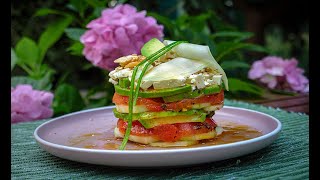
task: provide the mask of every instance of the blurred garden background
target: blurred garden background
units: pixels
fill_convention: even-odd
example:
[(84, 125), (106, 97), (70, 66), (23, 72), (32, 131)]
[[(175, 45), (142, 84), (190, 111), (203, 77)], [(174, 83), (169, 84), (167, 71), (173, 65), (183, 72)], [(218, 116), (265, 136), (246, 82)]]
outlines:
[[(11, 109), (11, 122), (18, 122), (58, 116), (64, 114), (85, 109), (112, 105), (113, 85), (107, 81), (110, 69), (94, 64), (94, 60), (82, 52), (87, 44), (80, 41), (81, 36), (91, 28), (86, 27), (91, 21), (101, 17), (103, 11), (126, 4), (136, 8), (137, 12), (127, 12), (127, 15), (120, 15), (124, 19), (130, 19), (130, 13), (134, 14), (143, 11), (147, 12), (144, 18), (149, 17), (156, 20), (156, 25), (152, 25), (151, 19), (145, 20), (151, 26), (163, 26), (162, 35), (154, 34), (158, 38), (176, 40), (186, 40), (191, 43), (207, 45), (210, 47), (212, 54), (226, 72), (229, 80), (230, 91), (225, 92), (227, 99), (255, 99), (264, 98), (265, 93), (273, 93), (293, 95), (304, 93), (308, 93), (309, 61), (309, 20), (306, 1), (272, 0), (218, 0), (214, 1), (194, 0), (156, 0), (152, 1), (108, 0), (49, 0), (27, 1), (23, 2), (14, 0), (11, 4)], [(120, 55), (129, 55), (121, 52), (121, 43), (112, 49)], [(19, 112), (19, 107), (27, 106), (31, 107), (23, 112)], [(24, 93), (29, 95), (28, 101), (20, 96)], [(111, 36), (114, 31), (110, 27)], [(40, 109), (42, 112), (33, 112)], [(110, 58), (104, 60), (110, 62)], [(32, 86), (20, 86), (28, 84)], [(149, 38), (152, 34), (150, 29)]]

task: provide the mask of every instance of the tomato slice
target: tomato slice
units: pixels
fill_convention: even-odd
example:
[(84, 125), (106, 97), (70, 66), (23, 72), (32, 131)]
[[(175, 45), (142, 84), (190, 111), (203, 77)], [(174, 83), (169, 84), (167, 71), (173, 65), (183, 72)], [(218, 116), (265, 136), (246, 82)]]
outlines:
[[(206, 120), (202, 123), (198, 122), (184, 123), (168, 124), (157, 126), (153, 128), (148, 129), (144, 128), (142, 124), (138, 121), (133, 121), (132, 124), (131, 134), (133, 135), (140, 136), (152, 136), (157, 138), (162, 141), (167, 142), (172, 142), (180, 140), (181, 138), (185, 136), (199, 134), (206, 133), (211, 131), (217, 126), (215, 122), (212, 118), (206, 118)], [(125, 133), (127, 126), (127, 122), (121, 119), (119, 119), (117, 125), (121, 133)]]
[[(218, 93), (210, 95), (203, 95), (203, 96), (191, 99), (184, 99), (180, 101), (168, 103), (165, 103), (162, 98), (144, 98), (138, 97), (136, 105), (145, 105), (148, 110), (151, 111), (155, 112), (169, 110), (175, 111), (179, 111), (183, 109), (191, 109), (192, 105), (202, 103), (209, 103), (213, 105), (222, 104), (224, 99), (224, 94), (223, 90), (219, 93)], [(116, 92), (113, 97), (113, 102), (117, 105), (128, 105), (129, 103), (129, 97), (120, 95)]]

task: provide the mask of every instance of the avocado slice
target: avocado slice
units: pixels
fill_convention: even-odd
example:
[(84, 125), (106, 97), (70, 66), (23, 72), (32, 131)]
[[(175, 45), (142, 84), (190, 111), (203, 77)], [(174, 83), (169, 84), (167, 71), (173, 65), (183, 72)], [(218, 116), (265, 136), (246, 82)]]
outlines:
[(123, 88), (129, 88), (130, 86), (130, 82), (128, 78), (123, 78), (119, 79), (119, 86)]
[(162, 48), (166, 46), (159, 40), (156, 38), (154, 38), (150, 40), (146, 43), (144, 45), (141, 49), (141, 54), (146, 57), (147, 57), (153, 54)]
[[(206, 113), (202, 110), (190, 110), (186, 111), (178, 112), (172, 111), (152, 112), (135, 113), (132, 118), (133, 120), (137, 120), (146, 128), (152, 128), (159, 125), (166, 124), (182, 123), (189, 122), (204, 122), (206, 117)], [(115, 109), (113, 109), (113, 114), (114, 112), (115, 117), (122, 119), (127, 120), (129, 115), (128, 113), (121, 113), (119, 112)]]
[[(155, 112), (151, 112), (133, 113), (132, 119), (135, 120), (141, 120), (159, 118), (171, 116), (184, 115), (197, 115), (205, 113), (205, 111), (201, 110), (189, 110), (187, 111), (183, 111), (179, 112), (173, 111), (167, 111)], [(116, 117), (122, 119), (127, 120), (129, 115), (128, 113), (122, 113), (116, 110), (114, 107), (113, 112), (115, 116)]]
[(200, 113), (202, 114), (186, 115), (181, 115), (164, 117), (151, 119), (143, 119), (138, 121), (146, 128), (152, 128), (160, 125), (167, 124), (183, 123), (192, 122), (204, 122), (206, 118), (206, 114), (204, 113)]
[(166, 102), (172, 102), (179, 101), (184, 99), (195, 98), (202, 95), (207, 95), (221, 92), (222, 86), (218, 85), (212, 85), (200, 90), (196, 90), (189, 92), (182, 93), (170, 96), (163, 97), (163, 100)]
[[(161, 97), (170, 96), (178, 94), (192, 91), (192, 89), (191, 85), (186, 85), (186, 86), (167, 89), (155, 90), (140, 91), (138, 96), (144, 98), (152, 98)], [(116, 92), (121, 95), (125, 96), (129, 96), (130, 94), (130, 90), (127, 88), (123, 88), (119, 85), (114, 85), (115, 89)]]

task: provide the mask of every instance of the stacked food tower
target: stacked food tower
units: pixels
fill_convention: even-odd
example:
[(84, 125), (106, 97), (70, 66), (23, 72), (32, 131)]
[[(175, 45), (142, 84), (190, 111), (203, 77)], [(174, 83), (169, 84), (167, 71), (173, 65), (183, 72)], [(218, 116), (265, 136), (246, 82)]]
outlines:
[(200, 45), (179, 41), (166, 41), (162, 42), (157, 39), (152, 39), (143, 46), (141, 50), (141, 55), (134, 54), (117, 59), (114, 61), (120, 65), (108, 74), (110, 77), (109, 82), (114, 83), (115, 93), (112, 100), (115, 105), (114, 114), (118, 121), (114, 131), (115, 137), (123, 139), (120, 149), (124, 149), (128, 140), (133, 142), (155, 146), (163, 147), (182, 146), (189, 146), (199, 143), (204, 140), (212, 139), (222, 133), (222, 128), (218, 127), (213, 118), (215, 111), (223, 108), (224, 96), (224, 89), (228, 90), (228, 84), (226, 74), (213, 57), (208, 46)]

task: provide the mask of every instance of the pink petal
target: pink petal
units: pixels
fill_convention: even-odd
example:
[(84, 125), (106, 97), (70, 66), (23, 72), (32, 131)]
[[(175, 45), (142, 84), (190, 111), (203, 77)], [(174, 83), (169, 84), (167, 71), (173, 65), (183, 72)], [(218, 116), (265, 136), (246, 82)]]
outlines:
[(266, 71), (264, 66), (263, 65), (262, 61), (255, 61), (252, 66), (248, 73), (248, 77), (251, 79), (256, 79), (261, 77), (266, 74)]
[(283, 76), (284, 74), (284, 69), (281, 67), (271, 67), (273, 68), (266, 69), (266, 72), (271, 75), (276, 76)]
[(53, 94), (49, 92), (43, 91), (35, 90), (29, 85), (18, 85), (17, 87), (12, 89), (11, 94), (11, 122), (14, 123), (27, 121), (31, 121), (44, 118), (48, 118), (52, 116), (53, 114), (53, 110), (52, 112), (51, 106), (53, 98)]
[(125, 26), (126, 32), (130, 35), (135, 34), (137, 32), (138, 28), (138, 26), (134, 24), (130, 24), (130, 25)]
[(275, 77), (270, 75), (264, 75), (264, 76), (260, 78), (260, 81), (263, 83), (267, 84), (268, 87), (272, 89), (276, 87), (277, 83), (277, 81)]
[(84, 45), (83, 54), (88, 60), (96, 66), (110, 71), (118, 65), (113, 62), (116, 58), (134, 53), (139, 55), (142, 45), (152, 38), (156, 38), (160, 39), (164, 36), (163, 31), (163, 26), (157, 24), (156, 20), (152, 17), (146, 17), (146, 11), (142, 11), (138, 12), (134, 6), (127, 4), (121, 4), (114, 7), (103, 10), (100, 17), (90, 22), (87, 27), (90, 29), (79, 39)]

